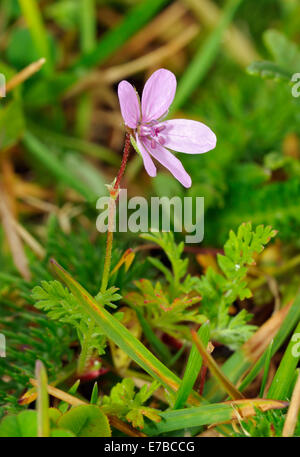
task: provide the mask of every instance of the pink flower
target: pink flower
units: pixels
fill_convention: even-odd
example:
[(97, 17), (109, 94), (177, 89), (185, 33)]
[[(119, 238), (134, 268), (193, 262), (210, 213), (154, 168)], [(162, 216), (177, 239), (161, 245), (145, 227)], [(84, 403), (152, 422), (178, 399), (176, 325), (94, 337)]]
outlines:
[(191, 186), (191, 179), (180, 161), (168, 149), (189, 154), (197, 154), (204, 153), (214, 148), (216, 144), (216, 136), (205, 124), (196, 121), (181, 119), (162, 121), (167, 114), (176, 92), (176, 79), (173, 73), (165, 69), (159, 69), (153, 73), (144, 86), (141, 102), (135, 89), (130, 83), (124, 80), (118, 84), (118, 94), (122, 116), (126, 126), (132, 129), (137, 147), (142, 157), (146, 171), (152, 177), (156, 176), (156, 167), (153, 162), (152, 157), (166, 167), (181, 184), (187, 188)]

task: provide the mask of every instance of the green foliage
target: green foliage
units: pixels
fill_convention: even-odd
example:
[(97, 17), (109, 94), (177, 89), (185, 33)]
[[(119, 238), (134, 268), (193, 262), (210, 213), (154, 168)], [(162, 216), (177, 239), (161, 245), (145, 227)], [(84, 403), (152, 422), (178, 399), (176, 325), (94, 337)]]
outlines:
[(226, 209), (219, 211), (215, 219), (214, 212), (208, 213), (207, 217), (212, 217), (214, 221), (211, 226), (212, 231), (218, 229), (218, 235), (220, 239), (224, 239), (229, 230), (238, 226), (241, 220), (251, 220), (253, 224), (261, 223), (278, 228), (281, 240), (295, 240), (299, 237), (297, 235), (300, 225), (300, 217), (298, 209), (300, 202), (300, 187), (298, 179), (289, 179), (291, 180), (280, 182), (273, 182), (263, 186), (239, 185), (238, 181), (231, 184), (227, 203), (234, 211), (229, 211)]
[(294, 337), (296, 337), (296, 341), (300, 331), (300, 322), (296, 329), (282, 358), (279, 366), (273, 378), (272, 382), (268, 391), (268, 398), (277, 399), (281, 399), (285, 400), (289, 398), (294, 387), (295, 381), (297, 377), (296, 367), (297, 367), (300, 358), (300, 354), (294, 352), (295, 341)]
[(78, 2), (75, 0), (62, 0), (57, 3), (53, 3), (46, 6), (46, 11), (45, 11), (47, 18), (48, 18), (54, 21), (61, 27), (66, 30), (71, 29), (77, 26), (79, 21), (79, 14)]
[[(253, 264), (255, 254), (259, 254), (276, 232), (269, 227), (258, 226), (254, 231), (250, 223), (244, 223), (239, 228), (236, 234), (230, 230), (229, 238), (224, 247), (224, 255), (218, 255), (218, 262), (220, 273), (209, 267), (205, 275), (200, 278), (187, 275), (188, 259), (182, 259), (183, 243), (176, 245), (173, 234), (169, 233), (143, 235), (143, 238), (156, 243), (163, 248), (172, 266), (172, 272), (157, 258), (150, 258), (151, 263), (159, 269), (165, 276), (171, 288), (164, 290), (159, 281), (154, 287), (150, 281), (144, 280), (135, 283), (140, 292), (132, 292), (126, 295), (126, 300), (130, 305), (143, 309), (144, 315), (151, 325), (177, 337), (183, 336), (189, 338), (186, 327), (181, 325), (180, 322), (190, 321), (202, 323), (209, 319), (212, 325), (211, 337), (235, 350), (254, 333), (255, 327), (246, 323), (251, 317), (244, 308), (235, 316), (230, 316), (230, 306), (237, 300), (241, 301), (252, 296), (245, 280), (249, 266)], [(174, 289), (177, 293), (176, 298), (172, 303), (168, 297), (172, 295)], [(192, 306), (198, 301), (201, 296), (200, 308)], [(190, 295), (196, 292), (198, 296)]]
[(269, 77), (277, 79), (286, 79), (290, 80), (293, 74), (298, 72), (299, 70), (300, 51), (298, 46), (292, 42), (283, 34), (276, 30), (271, 29), (264, 32), (264, 41), (267, 48), (274, 59), (274, 63), (266, 61), (260, 62), (255, 62), (250, 65), (248, 69), (249, 73), (262, 76), (263, 77)]
[(145, 406), (144, 405), (157, 389), (159, 387), (159, 383), (155, 381), (150, 386), (144, 385), (136, 394), (133, 380), (129, 378), (125, 378), (113, 387), (109, 396), (104, 396), (102, 400), (102, 410), (106, 413), (115, 415), (121, 419), (125, 419), (135, 427), (144, 428), (144, 416), (153, 421), (158, 422), (160, 418), (156, 410), (152, 408)]
[(206, 319), (204, 315), (199, 314), (198, 309), (192, 306), (200, 301), (200, 296), (191, 298), (187, 295), (182, 295), (172, 301), (168, 298), (168, 292), (166, 292), (159, 281), (154, 286), (149, 280), (143, 279), (134, 283), (140, 292), (129, 292), (124, 298), (127, 303), (134, 308), (138, 308), (143, 311), (144, 316), (150, 325), (171, 335), (176, 338), (183, 337), (190, 340), (189, 329), (184, 322), (194, 322), (198, 324), (204, 323)]
[[(72, 232), (67, 234), (62, 231), (58, 224), (57, 218), (53, 216), (48, 221), (47, 252), (45, 262), (48, 262), (51, 257), (55, 258), (62, 266), (73, 271), (75, 276), (80, 283), (85, 285), (92, 295), (96, 295), (100, 289), (105, 253), (105, 237), (99, 235), (92, 244), (89, 232), (76, 225), (72, 228)], [(121, 267), (112, 279), (111, 284), (121, 290), (126, 287), (135, 279), (149, 275), (149, 268), (145, 261), (134, 262), (128, 271)], [(121, 256), (128, 246), (125, 242), (115, 237), (116, 242), (112, 254), (112, 266), (117, 264)]]
[[(67, 402), (63, 401), (61, 401), (58, 406), (58, 411), (63, 414), (68, 411), (68, 410), (70, 406)], [(68, 391), (69, 394), (74, 396), (76, 393), (80, 384), (80, 379), (78, 379), (71, 387)]]
[(181, 107), (188, 97), (193, 91), (199, 85), (214, 61), (218, 53), (220, 46), (223, 34), (233, 19), (238, 8), (242, 2), (242, 0), (228, 0), (225, 5), (221, 19), (205, 41), (202, 47), (200, 47), (185, 72), (179, 84), (175, 99), (171, 107), (172, 112)]
[(174, 241), (174, 234), (171, 232), (155, 232), (141, 235), (141, 237), (160, 246), (166, 254), (170, 262), (172, 268), (172, 272), (166, 267), (156, 258), (149, 258), (150, 262), (163, 273), (169, 283), (171, 287), (173, 296), (177, 296), (182, 290), (182, 286), (180, 283), (181, 279), (186, 275), (188, 266), (188, 258), (183, 259), (181, 258), (184, 248), (184, 243), (182, 242), (177, 245)]
[(27, 131), (24, 137), (24, 142), (33, 158), (42, 164), (50, 173), (53, 176), (66, 186), (72, 188), (85, 198), (89, 203), (93, 203), (97, 199), (97, 194), (88, 186), (81, 181), (71, 169), (66, 167), (67, 164), (62, 164), (58, 157), (53, 154), (38, 138), (34, 136), (31, 132)]
[[(243, 436), (248, 437), (281, 437), (285, 420), (285, 415), (282, 411), (278, 410), (263, 412), (258, 409), (253, 419), (246, 420), (242, 420), (239, 425), (239, 432), (235, 432), (233, 436), (239, 437)], [(294, 437), (300, 437), (300, 420), (298, 420), (296, 428), (294, 433)]]
[[(52, 259), (52, 267), (58, 277), (68, 288), (78, 300), (80, 304), (83, 308), (92, 318), (96, 325), (98, 325), (106, 336), (112, 341), (151, 376), (165, 386), (168, 390), (172, 391), (178, 388), (179, 380), (177, 376), (170, 370), (146, 348), (144, 344), (137, 338), (121, 323), (104, 308), (99, 308), (96, 301), (81, 284), (79, 284), (65, 269)], [(198, 397), (194, 391), (191, 398), (197, 401)]]
[[(154, 423), (146, 424), (145, 431), (148, 435), (156, 436), (162, 433), (168, 432), (176, 430), (178, 435), (179, 431), (183, 432), (188, 429), (193, 430), (193, 427), (197, 427), (196, 430), (200, 430), (198, 427), (209, 424), (226, 423), (237, 417), (237, 413), (240, 415), (250, 407), (258, 410), (261, 407), (267, 407), (268, 409), (277, 408), (283, 409), (286, 405), (279, 402), (280, 403), (267, 403), (271, 400), (252, 399), (243, 404), (239, 403), (235, 405), (233, 401), (214, 404), (202, 404), (197, 407), (185, 408), (175, 411), (167, 410), (160, 413), (161, 418), (162, 420), (158, 423)], [(222, 426), (222, 432), (224, 430)]]
[[(68, 326), (58, 323), (51, 322), (44, 316), (35, 312), (26, 310), (21, 306), (16, 304), (11, 300), (2, 296), (1, 299), (0, 322), (1, 332), (6, 336), (6, 357), (1, 359), (0, 370), (0, 406), (4, 406), (4, 409), (10, 409), (14, 410), (19, 408), (18, 402), (18, 398), (27, 385), (30, 378), (34, 377), (34, 369), (36, 360), (41, 359), (47, 368), (50, 379), (53, 381), (58, 375), (63, 373), (63, 362), (71, 362), (73, 355), (73, 350), (69, 347), (75, 336)], [(30, 291), (24, 287), (23, 294), (25, 297), (29, 297)]]
[(292, 74), (284, 68), (279, 66), (275, 63), (266, 61), (253, 62), (253, 63), (249, 65), (248, 70), (249, 74), (257, 76), (261, 76), (263, 78), (270, 78), (278, 80), (282, 79), (286, 80), (290, 80)]
[(196, 289), (202, 297), (201, 306), (203, 311), (211, 321), (212, 325), (212, 329), (211, 333), (212, 337), (234, 349), (247, 340), (255, 330), (254, 326), (245, 325), (251, 316), (244, 310), (240, 311), (236, 316), (231, 317), (229, 313), (230, 306), (238, 299), (242, 301), (252, 296), (251, 292), (247, 286), (246, 278), (248, 267), (254, 263), (254, 255), (260, 253), (271, 238), (275, 236), (277, 232), (268, 227), (259, 226), (253, 231), (251, 223), (245, 223), (240, 226), (236, 234), (230, 230), (229, 238), (224, 247), (224, 255), (218, 255), (218, 264), (221, 274), (209, 267), (205, 275), (200, 278)]
[(168, 295), (172, 301), (183, 294), (187, 295), (194, 290), (197, 279), (188, 273), (189, 261), (187, 257), (181, 258), (184, 250), (184, 242), (176, 243), (173, 232), (155, 232), (141, 235), (141, 237), (158, 245), (162, 248), (168, 259), (171, 265), (171, 269), (166, 266), (162, 261), (155, 257), (148, 257), (148, 261), (162, 273), (169, 284)]
[[(67, 412), (63, 414), (58, 410), (54, 408), (48, 408), (51, 427), (50, 433), (50, 437), (107, 437), (111, 436), (111, 432), (108, 420), (106, 416), (97, 405), (80, 405), (71, 409)], [(38, 437), (38, 432), (37, 424), (38, 422), (37, 412), (33, 410), (26, 410), (14, 415), (9, 415), (3, 418), (0, 424), (0, 437)]]
[(19, 99), (14, 99), (4, 106), (0, 106), (0, 135), (1, 147), (5, 149), (13, 146), (18, 143), (19, 140), (23, 133), (25, 127), (25, 123), (24, 116), (21, 103)]
[[(107, 341), (105, 336), (84, 311), (74, 296), (57, 281), (42, 281), (41, 286), (37, 286), (33, 289), (32, 296), (37, 308), (46, 312), (50, 319), (70, 325), (76, 330), (81, 347), (81, 354), (78, 361), (78, 373), (83, 374), (88, 367), (89, 361), (94, 357), (104, 354)], [(117, 288), (111, 287), (104, 294), (100, 293), (96, 296), (96, 300), (100, 307), (108, 306), (115, 307), (113, 301), (119, 300), (122, 297), (116, 293)]]
[(41, 286), (37, 286), (33, 289), (32, 298), (36, 301), (35, 306), (39, 309), (46, 311), (51, 319), (72, 325), (76, 330), (81, 345), (83, 345), (87, 334), (90, 335), (89, 339), (90, 349), (96, 349), (99, 354), (103, 354), (106, 344), (106, 340), (104, 336), (101, 332), (94, 328), (91, 336), (90, 333), (90, 319), (83, 311), (72, 294), (57, 281), (49, 281), (51, 282), (42, 281)]
[[(250, 221), (254, 224), (272, 225), (279, 230), (279, 236), (288, 241), (294, 241), (300, 226), (294, 203), (299, 199), (299, 191), (295, 182), (299, 180), (295, 170), (300, 160), (296, 157), (275, 173), (263, 161), (267, 155), (275, 153), (285, 160), (288, 156), (285, 150), (285, 139), (292, 133), (299, 138), (299, 99), (295, 99), (291, 93), (291, 87), (285, 82), (265, 81), (251, 76), (240, 70), (227, 59), (221, 57), (216, 66), (213, 78), (208, 78), (186, 107), (189, 117), (201, 120), (205, 119), (220, 140), (214, 150), (201, 156), (201, 166), (199, 166), (199, 157), (182, 154), (180, 158), (194, 181), (187, 194), (191, 196), (205, 196), (205, 228), (204, 245), (222, 247), (230, 229), (236, 230), (243, 221)], [(217, 103), (212, 102), (212, 94), (217, 94)], [(293, 171), (291, 165), (293, 161)]]
[(136, 5), (125, 17), (118, 26), (109, 31), (103, 36), (101, 41), (87, 54), (82, 56), (76, 64), (78, 68), (82, 67), (88, 69), (103, 62), (110, 56), (132, 36), (136, 32), (145, 24), (166, 4), (166, 0), (146, 0), (145, 2)]
[[(185, 404), (187, 399), (200, 372), (202, 365), (202, 358), (195, 344), (192, 345), (189, 356), (182, 381), (180, 387), (177, 392), (175, 401), (174, 405), (174, 409), (181, 409)], [(198, 336), (201, 340), (206, 348), (209, 341), (210, 335), (210, 327), (209, 322), (204, 323), (198, 331)]]
[(36, 411), (30, 410), (20, 412), (18, 415), (9, 415), (4, 418), (0, 423), (0, 437), (37, 437), (37, 415)]
[[(16, 28), (10, 36), (10, 40), (6, 49), (6, 54), (7, 58), (13, 66), (20, 69), (24, 67), (34, 61), (38, 60), (39, 56), (35, 48), (34, 47), (32, 39), (28, 29), (26, 28)], [(24, 49), (24, 45), (28, 50), (28, 52), (24, 53)]]
[(111, 432), (108, 420), (106, 416), (97, 405), (80, 405), (72, 408), (58, 419), (56, 426), (60, 429), (65, 429), (71, 431), (76, 437), (107, 437), (111, 436)]

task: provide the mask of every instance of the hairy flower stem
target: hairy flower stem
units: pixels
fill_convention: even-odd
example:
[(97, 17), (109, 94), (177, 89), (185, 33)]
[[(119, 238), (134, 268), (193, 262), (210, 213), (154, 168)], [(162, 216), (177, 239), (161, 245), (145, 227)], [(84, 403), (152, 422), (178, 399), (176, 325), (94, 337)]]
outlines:
[(114, 185), (114, 189), (117, 190), (119, 189), (119, 186), (122, 178), (125, 171), (126, 166), (130, 150), (130, 144), (131, 146), (130, 138), (130, 134), (127, 132), (126, 134), (122, 160), (120, 168)]
[(125, 171), (126, 166), (130, 150), (130, 134), (127, 132), (126, 134), (122, 160), (121, 165), (114, 184), (109, 190), (110, 194), (109, 206), (108, 217), (108, 228), (105, 259), (100, 292), (103, 294), (106, 291), (108, 283), (110, 271), (112, 250), (114, 225), (115, 209), (116, 201), (118, 197), (120, 183)]

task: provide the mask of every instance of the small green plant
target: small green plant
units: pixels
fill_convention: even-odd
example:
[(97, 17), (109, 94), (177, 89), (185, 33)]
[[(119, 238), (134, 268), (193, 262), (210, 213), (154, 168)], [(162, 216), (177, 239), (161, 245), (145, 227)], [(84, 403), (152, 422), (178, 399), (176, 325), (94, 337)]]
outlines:
[(165, 332), (176, 338), (184, 337), (189, 340), (189, 331), (184, 322), (193, 322), (197, 324), (202, 324), (207, 320), (205, 316), (199, 313), (197, 304), (200, 300), (199, 296), (192, 297), (182, 294), (177, 298), (171, 301), (168, 294), (160, 282), (153, 284), (148, 279), (141, 279), (140, 281), (136, 281), (135, 285), (139, 292), (131, 292), (124, 296), (126, 303), (142, 312), (145, 318), (151, 327)]
[(220, 273), (209, 267), (205, 275), (199, 279), (196, 289), (202, 298), (201, 305), (203, 311), (211, 321), (212, 325), (211, 337), (235, 349), (248, 339), (255, 330), (254, 326), (246, 324), (252, 316), (243, 309), (235, 316), (230, 316), (230, 306), (237, 300), (242, 301), (252, 296), (246, 278), (249, 266), (255, 264), (254, 255), (261, 253), (264, 247), (277, 232), (270, 227), (259, 226), (253, 230), (251, 223), (246, 223), (241, 225), (236, 233), (230, 231), (229, 238), (224, 247), (224, 255), (218, 254), (217, 260), (220, 269)]
[(152, 396), (159, 386), (159, 382), (154, 382), (149, 386), (145, 385), (137, 392), (135, 392), (135, 388), (133, 380), (129, 378), (125, 378), (119, 383), (114, 386), (111, 391), (109, 396), (104, 396), (101, 402), (102, 409), (105, 413), (114, 415), (131, 423), (134, 427), (143, 428), (144, 426), (144, 416), (153, 421), (158, 422), (161, 420), (155, 408), (148, 407), (144, 405)]
[[(211, 323), (211, 338), (227, 345), (232, 349), (236, 349), (249, 339), (257, 327), (246, 323), (253, 317), (244, 309), (234, 316), (230, 316), (230, 307), (237, 300), (242, 301), (252, 296), (246, 278), (249, 266), (255, 263), (255, 255), (261, 253), (265, 246), (277, 232), (270, 227), (259, 226), (254, 230), (249, 222), (241, 225), (236, 233), (230, 232), (228, 241), (224, 244), (224, 254), (217, 257), (219, 272), (209, 267), (205, 275), (198, 277), (187, 274), (188, 264), (188, 258), (182, 258), (183, 248), (183, 243), (176, 244), (172, 233), (152, 234), (143, 235), (143, 238), (156, 243), (164, 250), (171, 264), (171, 270), (162, 263), (159, 259), (150, 257), (150, 262), (163, 273), (166, 279), (167, 287), (163, 286), (159, 282), (154, 285), (148, 280), (141, 280), (135, 283), (139, 292), (131, 292), (124, 297), (127, 303), (143, 312), (145, 318), (151, 326), (164, 331), (175, 337), (182, 337), (190, 339), (186, 327), (179, 323), (191, 321), (200, 324), (209, 319)], [(177, 298), (171, 302), (174, 293)]]
[[(281, 410), (276, 410), (264, 412), (257, 410), (255, 416), (249, 420), (245, 421), (243, 420), (237, 423), (236, 432), (232, 435), (239, 437), (243, 436), (248, 437), (282, 437), (282, 433), (285, 421), (285, 415)], [(296, 437), (300, 437), (300, 421), (298, 420), (294, 435)]]
[[(96, 358), (104, 353), (107, 342), (105, 335), (94, 325), (89, 316), (84, 313), (78, 303), (74, 296), (57, 281), (49, 281), (51, 282), (42, 281), (41, 286), (37, 286), (33, 289), (32, 296), (36, 303), (35, 306), (39, 309), (46, 311), (51, 319), (65, 323), (70, 325), (76, 329), (81, 348), (81, 353), (78, 362), (78, 374), (82, 375), (88, 367), (87, 365), (92, 357)], [(107, 306), (114, 307), (113, 302), (120, 299), (120, 295), (116, 293), (117, 288), (112, 288), (107, 290), (104, 294), (99, 293), (96, 298), (100, 306)]]

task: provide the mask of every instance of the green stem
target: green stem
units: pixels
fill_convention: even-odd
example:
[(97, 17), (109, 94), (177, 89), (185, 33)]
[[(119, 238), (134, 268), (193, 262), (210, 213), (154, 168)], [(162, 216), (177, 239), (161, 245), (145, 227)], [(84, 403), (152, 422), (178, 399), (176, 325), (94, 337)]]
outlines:
[(111, 196), (110, 198), (109, 204), (108, 225), (108, 230), (107, 237), (106, 250), (104, 266), (102, 279), (101, 288), (100, 290), (102, 294), (106, 291), (108, 283), (110, 270), (112, 250), (113, 238), (113, 233), (112, 229), (114, 221), (114, 215), (115, 201)]
[(118, 196), (120, 183), (122, 178), (125, 171), (126, 166), (130, 150), (130, 134), (126, 133), (125, 143), (124, 147), (122, 160), (120, 168), (116, 178), (114, 186), (110, 188), (109, 212), (108, 213), (108, 228), (105, 259), (100, 292), (103, 294), (106, 291), (109, 279), (110, 271), (112, 250), (114, 225), (116, 200)]

